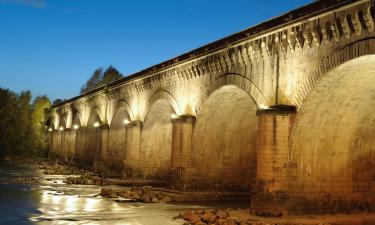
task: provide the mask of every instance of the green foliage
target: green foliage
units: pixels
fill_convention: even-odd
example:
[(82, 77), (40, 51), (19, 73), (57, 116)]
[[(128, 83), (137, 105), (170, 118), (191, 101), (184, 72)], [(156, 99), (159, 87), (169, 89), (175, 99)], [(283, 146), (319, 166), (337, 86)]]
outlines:
[(102, 68), (100, 68), (96, 69), (91, 77), (81, 89), (81, 94), (82, 94), (89, 91), (99, 87), (110, 83), (123, 77), (121, 73), (115, 68), (111, 66), (110, 66), (104, 71), (104, 73)]
[(31, 98), (31, 94), (29, 91), (23, 92), (19, 95), (7, 89), (0, 89), (0, 135), (0, 156), (9, 155), (28, 155), (35, 154), (46, 148), (44, 137), (45, 130), (44, 126), (46, 117), (45, 110), (50, 107), (50, 100), (45, 96), (35, 98), (32, 104), (30, 104)]
[(32, 149), (37, 150), (46, 148), (45, 139), (44, 140), (46, 129), (45, 125), (46, 123), (47, 113), (46, 109), (49, 109), (51, 106), (50, 100), (45, 96), (40, 96), (35, 98), (32, 105), (31, 118), (31, 136), (33, 137), (32, 144)]

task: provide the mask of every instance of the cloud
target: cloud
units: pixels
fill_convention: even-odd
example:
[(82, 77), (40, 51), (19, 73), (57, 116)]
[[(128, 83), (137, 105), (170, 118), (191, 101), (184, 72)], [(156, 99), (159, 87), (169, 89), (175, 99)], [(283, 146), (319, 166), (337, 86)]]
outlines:
[(17, 5), (30, 7), (37, 8), (44, 8), (48, 5), (47, 4), (45, 0), (0, 0), (0, 3), (4, 3), (13, 4)]

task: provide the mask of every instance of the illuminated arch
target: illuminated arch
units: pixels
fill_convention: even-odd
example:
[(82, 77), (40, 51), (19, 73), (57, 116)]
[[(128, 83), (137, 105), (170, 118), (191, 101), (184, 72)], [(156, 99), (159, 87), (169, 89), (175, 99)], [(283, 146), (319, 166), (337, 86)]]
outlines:
[(111, 120), (111, 124), (108, 124), (111, 126), (113, 119), (120, 110), (124, 109), (129, 117), (130, 120), (135, 120), (134, 114), (130, 106), (127, 101), (121, 99), (121, 100), (118, 101), (116, 105), (114, 113)]
[(72, 121), (72, 126), (74, 129), (74, 125), (82, 126), (82, 118), (79, 112), (78, 111), (74, 111), (76, 112), (73, 112)]
[(303, 195), (318, 194), (327, 194), (337, 197), (353, 198), (355, 192), (360, 193), (366, 199), (372, 197), (373, 193), (367, 188), (371, 186), (372, 177), (375, 173), (375, 117), (373, 113), (375, 87), (375, 55), (366, 55), (346, 62), (331, 71), (321, 79), (309, 93), (300, 108), (292, 128), (289, 151), (291, 162), (295, 165), (294, 170), (296, 177), (294, 184), (297, 191), (306, 193)]
[[(91, 107), (90, 115), (88, 119), (88, 121), (87, 126), (91, 126), (94, 125), (90, 123), (97, 122), (101, 123), (105, 120), (102, 119), (104, 118), (103, 115), (98, 107), (93, 107), (92, 109)], [(100, 120), (98, 121), (95, 120)]]
[(182, 113), (181, 109), (175, 97), (169, 92), (165, 90), (161, 90), (161, 89), (156, 92), (150, 97), (147, 105), (145, 110), (145, 114), (143, 115), (143, 119), (146, 118), (147, 115), (151, 107), (156, 101), (161, 100), (167, 100), (172, 107), (173, 107), (174, 111), (177, 115), (181, 115)]
[[(305, 80), (300, 83), (296, 89), (295, 93), (292, 97), (292, 104), (297, 106), (297, 109), (300, 109), (305, 99), (311, 91), (317, 84), (317, 83), (333, 70), (346, 62), (347, 62), (360, 57), (363, 56), (375, 54), (375, 37), (370, 37), (358, 40), (357, 40), (344, 46), (326, 58), (323, 58), (318, 65), (320, 65), (309, 73), (311, 74), (307, 74)], [(356, 49), (361, 49), (361, 51), (355, 50)], [(351, 54), (348, 53), (350, 49)]]
[(236, 73), (226, 73), (216, 78), (211, 84), (209, 88), (209, 96), (216, 90), (217, 90), (224, 86), (229, 85), (234, 85), (246, 92), (251, 98), (254, 101), (258, 108), (262, 108), (262, 106), (264, 106), (268, 105), (268, 103), (266, 99), (262, 93), (256, 85), (248, 78), (240, 74)]

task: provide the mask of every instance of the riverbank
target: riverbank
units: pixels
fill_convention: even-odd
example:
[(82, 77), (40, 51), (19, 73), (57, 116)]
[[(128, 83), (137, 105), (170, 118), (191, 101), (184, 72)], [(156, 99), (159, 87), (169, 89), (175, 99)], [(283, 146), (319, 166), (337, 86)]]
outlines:
[(197, 225), (207, 225), (211, 224), (218, 225), (375, 225), (375, 214), (354, 214), (348, 215), (344, 214), (330, 215), (314, 215), (296, 216), (288, 215), (280, 218), (270, 217), (260, 217), (249, 214), (250, 209), (228, 209), (220, 210), (216, 209), (214, 210), (189, 210), (176, 216), (175, 219), (182, 219), (186, 221), (186, 224)]

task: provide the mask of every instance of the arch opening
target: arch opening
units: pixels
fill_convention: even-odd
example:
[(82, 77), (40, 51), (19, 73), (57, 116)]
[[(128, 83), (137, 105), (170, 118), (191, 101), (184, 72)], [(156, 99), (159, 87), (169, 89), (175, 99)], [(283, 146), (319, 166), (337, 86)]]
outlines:
[(375, 106), (375, 54), (355, 59), (343, 64), (326, 75), (308, 95), (299, 111), (292, 131), (290, 149), (290, 159), (296, 163), (296, 169), (297, 181), (293, 187), (293, 191), (307, 193), (311, 196), (316, 193), (320, 196), (327, 195), (346, 198), (370, 199), (370, 196), (374, 196), (375, 180), (375, 116), (374, 112)]
[(86, 135), (85, 150), (85, 161), (88, 161), (88, 163), (92, 163), (95, 157), (99, 155), (100, 147), (99, 125), (101, 124), (101, 120), (98, 112), (96, 109), (92, 109), (88, 120), (87, 126), (85, 130)]
[(142, 128), (141, 135), (140, 162), (140, 167), (142, 171), (143, 177), (150, 178), (166, 179), (168, 177), (169, 173), (171, 157), (172, 141), (172, 128), (171, 115), (175, 113), (174, 109), (166, 99), (158, 99), (153, 104), (148, 111)]
[(80, 115), (76, 112), (77, 113), (74, 113), (72, 124), (72, 139), (74, 143), (75, 144), (72, 144), (74, 151), (74, 160), (77, 158), (83, 158), (85, 155), (85, 130), (80, 126), (82, 126), (81, 119)]
[(256, 160), (256, 148), (257, 121), (256, 114), (257, 106), (250, 96), (244, 91), (236, 86), (232, 85), (228, 85), (222, 87), (211, 94), (205, 102), (198, 114), (193, 134), (193, 143), (192, 166), (201, 177), (196, 178), (204, 185), (200, 188), (212, 188), (221, 184), (223, 189), (234, 188), (247, 189), (249, 183), (255, 178)]
[(126, 122), (130, 121), (130, 117), (126, 108), (125, 107), (121, 107), (116, 110), (114, 117), (112, 119), (109, 130), (108, 139), (108, 149), (102, 157), (106, 161), (107, 171), (108, 175), (113, 176), (121, 176), (123, 160), (125, 159), (126, 143), (126, 125), (125, 127)]

